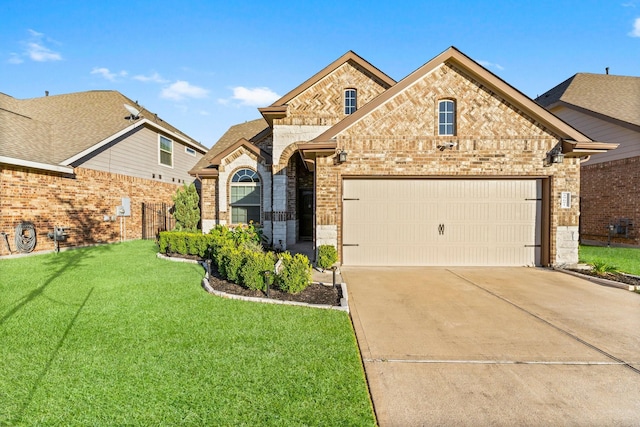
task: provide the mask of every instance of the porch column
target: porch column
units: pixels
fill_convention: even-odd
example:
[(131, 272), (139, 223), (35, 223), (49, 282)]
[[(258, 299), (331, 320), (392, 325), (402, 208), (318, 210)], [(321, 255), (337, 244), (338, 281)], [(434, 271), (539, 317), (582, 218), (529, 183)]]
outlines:
[(273, 175), (272, 219), (273, 229), (273, 246), (286, 251), (287, 245), (287, 181), (286, 168), (284, 168)]

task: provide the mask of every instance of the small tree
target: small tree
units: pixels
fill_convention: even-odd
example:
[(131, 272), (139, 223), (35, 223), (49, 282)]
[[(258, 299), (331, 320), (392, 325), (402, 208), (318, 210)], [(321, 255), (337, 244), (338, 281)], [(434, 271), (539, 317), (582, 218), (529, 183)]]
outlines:
[(188, 185), (185, 183), (182, 189), (178, 189), (173, 197), (174, 205), (174, 216), (176, 220), (176, 230), (181, 231), (189, 231), (193, 232), (197, 231), (198, 224), (200, 220), (199, 197), (195, 185), (192, 183)]

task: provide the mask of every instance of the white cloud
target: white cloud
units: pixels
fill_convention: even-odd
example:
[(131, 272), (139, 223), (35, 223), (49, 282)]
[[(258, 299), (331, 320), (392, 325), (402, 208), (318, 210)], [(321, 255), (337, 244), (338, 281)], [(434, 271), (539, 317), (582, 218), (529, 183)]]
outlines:
[(42, 62), (54, 61), (58, 61), (62, 59), (61, 55), (38, 43), (34, 42), (29, 42), (31, 43), (27, 43), (27, 54), (33, 61)]
[(203, 88), (196, 86), (192, 85), (186, 81), (179, 80), (174, 83), (164, 88), (161, 93), (161, 98), (170, 99), (178, 101), (183, 100), (186, 98), (207, 98), (209, 91)]
[(30, 39), (25, 43), (26, 47), (23, 55), (28, 57), (32, 60), (38, 62), (58, 61), (63, 59), (60, 53), (54, 51), (45, 45), (45, 42), (51, 42), (56, 43), (52, 39), (46, 38), (44, 34), (31, 29), (27, 29), (30, 35)]
[(13, 64), (20, 64), (24, 62), (24, 61), (19, 55), (15, 53), (12, 53), (11, 52), (10, 57), (7, 61), (8, 63)]
[(479, 64), (487, 68), (492, 67), (494, 67), (500, 70), (504, 70), (504, 67), (499, 64), (490, 62), (488, 61), (481, 60), (477, 61)]
[(31, 29), (26, 30), (31, 34), (31, 36), (36, 38), (40, 38), (44, 36), (44, 34)]
[(170, 81), (163, 78), (156, 72), (154, 72), (154, 73), (148, 76), (142, 75), (138, 75), (131, 77), (135, 80), (137, 80), (143, 82), (163, 83), (167, 83)]
[(636, 20), (634, 21), (633, 30), (627, 34), (630, 36), (633, 37), (640, 37), (640, 18), (636, 18)]
[(118, 73), (111, 72), (108, 68), (102, 67), (94, 67), (90, 74), (94, 74), (99, 75), (108, 80), (113, 82), (116, 81), (117, 77), (125, 77), (129, 74), (127, 72), (123, 70)]
[(269, 105), (281, 97), (281, 96), (266, 87), (248, 88), (241, 86), (232, 88), (233, 96), (229, 99), (218, 99), (218, 103), (225, 105), (229, 103), (230, 99), (240, 101), (240, 105), (248, 106), (261, 107)]

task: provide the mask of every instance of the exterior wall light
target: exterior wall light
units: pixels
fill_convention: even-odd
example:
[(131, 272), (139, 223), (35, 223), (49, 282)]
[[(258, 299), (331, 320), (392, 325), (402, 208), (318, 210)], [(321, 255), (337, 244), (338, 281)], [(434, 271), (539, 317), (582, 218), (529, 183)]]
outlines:
[(564, 154), (560, 152), (556, 152), (551, 154), (551, 163), (557, 164), (559, 163), (563, 163), (564, 158)]
[(545, 166), (550, 166), (553, 164), (559, 164), (563, 163), (564, 159), (564, 155), (559, 148), (555, 148), (553, 149), (547, 153)]
[(347, 159), (347, 152), (343, 150), (340, 150), (337, 154), (337, 163), (340, 164), (345, 163)]

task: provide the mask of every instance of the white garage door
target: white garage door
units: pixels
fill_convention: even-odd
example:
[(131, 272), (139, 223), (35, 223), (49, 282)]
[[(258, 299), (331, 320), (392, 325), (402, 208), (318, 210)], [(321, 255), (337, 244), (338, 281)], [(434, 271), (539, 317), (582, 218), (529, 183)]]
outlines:
[(540, 264), (541, 184), (540, 180), (467, 180), (401, 179), (344, 179), (343, 184), (343, 261), (344, 265), (419, 266), (526, 266)]

